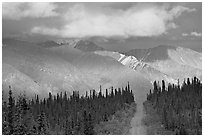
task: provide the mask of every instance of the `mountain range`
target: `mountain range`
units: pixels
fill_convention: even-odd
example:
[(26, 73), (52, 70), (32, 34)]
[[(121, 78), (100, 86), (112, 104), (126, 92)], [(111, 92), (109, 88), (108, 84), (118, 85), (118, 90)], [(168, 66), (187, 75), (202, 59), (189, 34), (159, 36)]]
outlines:
[(40, 43), (32, 43), (25, 41), (10, 39), (3, 39), (2, 54), (2, 69), (3, 73), (2, 78), (3, 90), (3, 94), (7, 96), (9, 84), (14, 90), (14, 95), (24, 94), (31, 96), (38, 94), (41, 96), (47, 96), (49, 91), (55, 94), (62, 91), (66, 91), (70, 93), (74, 90), (79, 90), (82, 95), (87, 91), (93, 89), (99, 90), (99, 86), (101, 85), (104, 92), (106, 88), (125, 86), (129, 80), (131, 86), (135, 89), (134, 92), (137, 93), (142, 91), (147, 92), (152, 87), (151, 83), (155, 80), (160, 81), (164, 79), (167, 83), (173, 83), (177, 84), (179, 78), (181, 81), (187, 77), (192, 77), (196, 76), (202, 79), (202, 54), (186, 48), (161, 45), (154, 48), (146, 49), (134, 49), (124, 53), (109, 51), (88, 40), (73, 39), (53, 41), (47, 41)]

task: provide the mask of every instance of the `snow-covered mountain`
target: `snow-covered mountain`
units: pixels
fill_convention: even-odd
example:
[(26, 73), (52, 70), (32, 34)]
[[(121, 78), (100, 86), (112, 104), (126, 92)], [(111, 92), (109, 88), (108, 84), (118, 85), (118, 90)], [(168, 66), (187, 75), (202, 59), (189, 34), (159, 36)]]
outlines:
[(109, 88), (112, 86), (117, 87), (121, 87), (126, 85), (128, 80), (129, 81), (132, 88), (133, 86), (135, 90), (133, 92), (137, 94), (139, 94), (138, 92), (144, 91), (145, 92), (149, 90), (147, 89), (152, 87), (149, 80), (146, 79), (141, 73), (133, 71), (133, 70), (125, 66), (116, 60), (111, 57), (98, 55), (92, 52), (88, 52), (90, 53), (85, 53), (83, 54), (73, 61), (73, 65), (80, 69), (80, 70), (91, 77), (88, 77), (93, 79), (91, 85), (94, 85), (96, 90), (100, 85), (102, 85), (102, 89)]
[[(101, 84), (103, 90), (112, 86), (118, 87), (125, 86), (128, 81), (136, 86), (138, 90), (134, 92), (138, 92), (142, 89), (146, 91), (151, 87), (150, 82), (141, 75), (126, 67), (114, 59), (110, 57), (106, 57), (94, 54), (93, 52), (83, 52), (75, 48), (70, 47), (66, 45), (57, 46), (46, 48), (28, 42), (15, 40), (4, 40), (4, 45), (7, 46), (2, 47), (3, 75), (2, 79), (3, 83), (3, 90), (5, 94), (8, 93), (8, 86), (10, 85), (15, 91), (14, 95), (23, 94), (24, 92), (28, 95), (38, 94), (42, 96), (48, 95), (48, 92), (52, 92), (54, 94), (62, 91), (66, 91), (70, 93), (74, 90), (79, 90), (81, 94), (88, 90), (93, 89), (97, 89)], [(135, 82), (136, 77), (139, 80)]]
[[(165, 80), (167, 82), (172, 83), (176, 83), (176, 80), (172, 78), (166, 74), (163, 73), (155, 69), (148, 64), (144, 62), (138, 60), (133, 56), (127, 56), (123, 54), (117, 52), (103, 51), (97, 51), (94, 53), (104, 56), (108, 56), (112, 57), (122, 64), (129, 68), (133, 69), (135, 71), (140, 73), (146, 78), (151, 81), (151, 83), (156, 80), (158, 81)], [(116, 55), (117, 53), (117, 57)]]
[[(122, 54), (118, 52), (106, 51), (102, 49), (100, 50), (92, 44), (84, 44), (80, 42), (81, 40), (64, 41), (60, 43), (56, 43), (51, 41), (46, 42), (42, 45), (11, 39), (4, 39), (2, 49), (2, 59), (3, 75), (2, 79), (3, 89), (4, 92), (8, 91), (9, 84), (16, 91), (15, 95), (25, 92), (28, 95), (39, 94), (43, 96), (48, 94), (48, 92), (57, 93), (63, 91), (71, 92), (74, 90), (79, 90), (82, 95), (87, 90), (100, 88), (98, 87), (102, 84), (102, 89), (109, 88), (112, 86), (118, 87), (125, 86), (128, 80), (132, 86), (134, 86), (134, 92), (147, 91), (151, 88), (151, 83), (155, 80), (159, 81), (164, 80), (171, 83), (177, 83), (178, 78), (183, 82), (183, 78), (196, 76), (201, 78), (202, 70), (201, 64), (202, 62), (201, 54), (189, 49), (178, 47), (179, 48), (165, 47), (161, 46), (147, 50), (141, 50), (142, 54), (136, 50), (133, 52)], [(131, 53), (137, 55), (127, 55)], [(78, 47), (82, 47), (85, 45), (84, 49)]]
[(100, 55), (113, 57), (115, 59), (122, 63), (122, 64), (142, 73), (145, 77), (152, 81), (157, 80), (161, 81), (163, 79), (168, 82), (173, 83), (177, 83), (177, 79), (181, 79), (182, 82), (184, 78), (197, 76), (196, 77), (202, 78), (202, 57), (201, 53), (196, 52), (190, 49), (180, 47), (164, 46), (159, 46), (154, 48), (148, 49), (136, 49), (123, 54), (117, 52), (103, 51), (96, 51), (95, 53)]

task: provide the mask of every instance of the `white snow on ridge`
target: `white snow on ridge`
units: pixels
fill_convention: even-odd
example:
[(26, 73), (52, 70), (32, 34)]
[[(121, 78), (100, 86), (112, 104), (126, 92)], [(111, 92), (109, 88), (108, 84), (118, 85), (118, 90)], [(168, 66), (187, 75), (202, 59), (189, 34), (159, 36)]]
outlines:
[[(168, 49), (168, 54), (170, 58), (165, 60), (158, 60), (154, 62), (147, 62), (139, 61), (136, 57), (132, 56), (127, 56), (123, 54), (115, 52), (114, 51), (114, 55), (116, 54), (120, 55), (118, 59), (114, 57), (117, 60), (124, 65), (136, 71), (141, 73), (152, 82), (152, 80), (161, 80), (163, 79), (168, 82), (171, 83), (177, 84), (177, 80), (180, 79), (182, 82), (183, 78), (190, 77), (188, 78), (193, 77), (195, 76), (202, 79), (202, 54), (193, 50), (181, 47), (177, 47), (176, 49)], [(111, 52), (106, 51), (106, 53), (100, 54), (100, 55), (113, 57), (113, 53)]]
[(119, 63), (125, 56), (126, 55), (120, 54), (120, 58), (118, 59)]
[[(118, 61), (125, 65), (130, 64), (131, 64), (138, 61), (134, 56), (126, 56), (126, 58), (121, 61), (119, 59)], [(125, 56), (125, 55), (124, 54), (124, 56)]]
[[(104, 56), (109, 56), (114, 58), (119, 62), (125, 66), (135, 71), (140, 73), (153, 84), (154, 80), (160, 81), (164, 79), (165, 81), (169, 83), (174, 83), (175, 85), (176, 81), (174, 79), (167, 75), (153, 68), (148, 64), (142, 61), (138, 61), (136, 57), (132, 56), (127, 56), (123, 54), (115, 52), (114, 53), (109, 51), (102, 51), (98, 52), (94, 52), (97, 54)], [(116, 54), (120, 55), (117, 59), (115, 56)]]

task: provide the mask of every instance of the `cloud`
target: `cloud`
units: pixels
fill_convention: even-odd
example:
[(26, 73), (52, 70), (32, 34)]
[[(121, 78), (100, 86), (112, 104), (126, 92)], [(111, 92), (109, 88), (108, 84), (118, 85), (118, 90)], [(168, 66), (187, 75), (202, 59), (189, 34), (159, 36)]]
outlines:
[(173, 8), (172, 8), (170, 12), (170, 14), (174, 16), (175, 17), (179, 17), (184, 11), (188, 12), (192, 12), (197, 10), (193, 8), (194, 9), (192, 9), (185, 7), (181, 6), (177, 6)]
[(77, 37), (77, 38), (98, 36), (105, 37), (121, 37), (125, 38), (132, 37), (146, 37), (159, 36), (168, 33), (168, 30), (178, 27), (173, 20), (177, 18), (184, 12), (192, 12), (196, 9), (190, 9), (186, 7), (180, 6), (175, 6), (170, 8), (168, 5), (141, 5), (143, 4), (136, 5), (124, 10), (118, 9), (107, 9), (99, 10), (88, 8), (82, 4), (76, 4), (69, 9), (62, 17), (65, 23), (66, 24), (59, 29), (53, 28), (48, 28), (45, 26), (37, 26), (31, 29), (31, 33), (37, 33), (47, 35), (58, 36), (66, 38), (69, 37)]
[(2, 13), (3, 19), (7, 19), (18, 20), (22, 18), (28, 17), (33, 18), (42, 18), (54, 16), (56, 16), (59, 14), (54, 10), (58, 7), (53, 3), (43, 3), (45, 2), (37, 3), (38, 2), (32, 3), (16, 3), (12, 2), (6, 3), (4, 2), (2, 6)]
[(202, 36), (202, 33), (196, 32), (193, 32), (189, 33), (182, 33), (182, 36), (187, 37), (185, 36), (189, 36), (200, 37)]
[(32, 32), (34, 33), (36, 33), (34, 32), (48, 35), (55, 36), (56, 35), (60, 35), (60, 31), (58, 29), (54, 28), (48, 28), (44, 27), (42, 30), (42, 27), (34, 27), (33, 29), (32, 27)]
[(200, 37), (202, 36), (202, 33), (195, 32), (191, 32), (192, 37), (193, 36)]

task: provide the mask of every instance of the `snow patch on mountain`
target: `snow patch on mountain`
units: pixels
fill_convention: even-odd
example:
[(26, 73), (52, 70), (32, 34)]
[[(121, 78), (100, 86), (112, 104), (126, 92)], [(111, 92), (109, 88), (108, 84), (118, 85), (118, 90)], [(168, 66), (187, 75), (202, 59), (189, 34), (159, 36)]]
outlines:
[[(144, 77), (151, 81), (152, 84), (155, 80), (159, 81), (164, 80), (167, 82), (172, 83), (177, 83), (177, 80), (175, 80), (166, 74), (163, 73), (151, 67), (151, 66), (144, 62), (140, 61), (137, 60), (136, 57), (132, 56), (126, 56), (123, 54), (117, 52), (103, 51), (96, 51), (95, 54), (98, 54), (104, 56), (108, 56), (112, 57), (125, 66), (132, 69), (137, 72), (141, 73)], [(118, 56), (115, 55), (117, 54)]]

